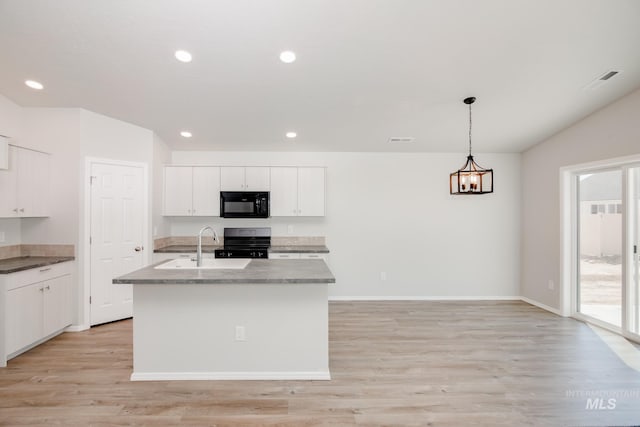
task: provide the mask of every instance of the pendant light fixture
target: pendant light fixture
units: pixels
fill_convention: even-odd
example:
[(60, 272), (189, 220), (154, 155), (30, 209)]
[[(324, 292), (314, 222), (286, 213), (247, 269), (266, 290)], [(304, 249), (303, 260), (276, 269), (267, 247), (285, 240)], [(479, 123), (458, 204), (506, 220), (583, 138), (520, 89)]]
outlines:
[(471, 106), (475, 101), (476, 97), (467, 97), (463, 102), (469, 106), (469, 152), (466, 163), (458, 170), (450, 174), (450, 194), (484, 194), (493, 192), (493, 169), (485, 169), (479, 166), (474, 160), (472, 153), (471, 139), (472, 131), (472, 123)]

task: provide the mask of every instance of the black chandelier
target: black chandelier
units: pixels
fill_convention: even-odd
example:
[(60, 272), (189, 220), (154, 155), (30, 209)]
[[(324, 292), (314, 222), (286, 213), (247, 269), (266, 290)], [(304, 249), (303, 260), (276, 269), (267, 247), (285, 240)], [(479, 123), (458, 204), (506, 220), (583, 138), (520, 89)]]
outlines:
[(471, 106), (475, 101), (476, 97), (467, 97), (463, 102), (469, 106), (469, 152), (466, 163), (458, 170), (450, 174), (450, 194), (484, 194), (493, 192), (493, 169), (485, 169), (479, 166), (474, 160), (472, 155), (471, 144), (472, 125)]

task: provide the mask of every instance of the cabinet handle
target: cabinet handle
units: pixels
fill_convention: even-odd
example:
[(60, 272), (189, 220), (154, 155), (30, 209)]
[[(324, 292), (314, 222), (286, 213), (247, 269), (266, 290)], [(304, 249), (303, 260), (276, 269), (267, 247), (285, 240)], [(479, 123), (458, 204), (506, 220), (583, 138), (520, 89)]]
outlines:
[(50, 290), (50, 286), (48, 284), (45, 288), (46, 290)]
[(51, 267), (47, 267), (49, 268), (45, 268), (38, 270), (41, 272), (45, 272), (51, 270)]
[(44, 288), (39, 288), (40, 293), (41, 292), (44, 292)]
[(24, 213), (25, 209), (23, 208), (21, 208), (20, 211), (22, 213)]
[(18, 213), (18, 208), (14, 208), (13, 211), (13, 212)]
[(139, 252), (143, 250), (145, 248), (142, 246), (137, 246), (139, 247), (135, 247), (134, 250), (137, 252)]

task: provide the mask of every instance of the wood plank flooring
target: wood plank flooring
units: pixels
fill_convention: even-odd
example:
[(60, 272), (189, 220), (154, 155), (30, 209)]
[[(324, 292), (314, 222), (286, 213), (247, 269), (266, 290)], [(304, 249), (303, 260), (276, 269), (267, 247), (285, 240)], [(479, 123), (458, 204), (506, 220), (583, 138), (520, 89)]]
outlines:
[(84, 332), (64, 334), (10, 361), (7, 368), (0, 368), (0, 426), (122, 426), (126, 425), (237, 426), (305, 426), (322, 425), (345, 426), (570, 426), (640, 425), (640, 373), (626, 366), (585, 324), (548, 313), (523, 302), (416, 302), (397, 301), (391, 302), (330, 302), (330, 355), (331, 381), (223, 381), (129, 382), (132, 366), (132, 321), (103, 325)]

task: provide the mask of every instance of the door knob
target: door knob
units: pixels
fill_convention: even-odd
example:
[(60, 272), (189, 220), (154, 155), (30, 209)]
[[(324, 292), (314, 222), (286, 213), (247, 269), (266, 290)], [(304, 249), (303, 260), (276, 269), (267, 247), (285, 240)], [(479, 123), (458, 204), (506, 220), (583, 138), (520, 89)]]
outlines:
[(133, 249), (137, 252), (139, 252), (143, 250), (145, 248), (142, 246), (138, 246)]

